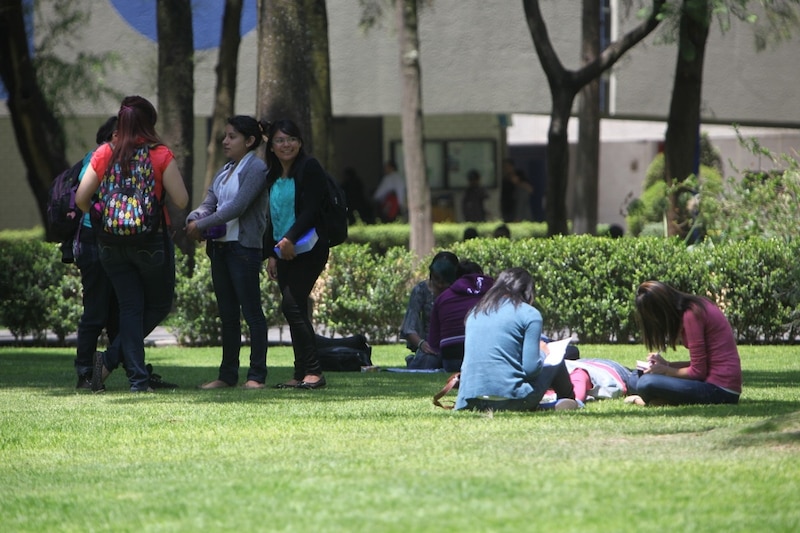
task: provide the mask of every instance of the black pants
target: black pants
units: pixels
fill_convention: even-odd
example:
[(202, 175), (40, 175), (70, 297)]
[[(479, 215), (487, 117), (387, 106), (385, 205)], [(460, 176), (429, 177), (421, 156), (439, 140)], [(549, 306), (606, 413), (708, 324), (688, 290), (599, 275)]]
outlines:
[(559, 364), (554, 366), (545, 366), (537, 376), (532, 384), (534, 391), (524, 399), (484, 399), (476, 398), (467, 400), (467, 408), (472, 410), (487, 411), (536, 411), (546, 391), (552, 388), (560, 399), (566, 398), (575, 399), (574, 392), (565, 363), (563, 361)]
[(298, 255), (291, 261), (277, 259), (277, 272), (278, 282), (282, 297), (282, 311), (289, 325), (295, 359), (293, 379), (300, 381), (307, 375), (322, 375), (317, 353), (316, 338), (309, 311), (309, 296), (319, 276), (327, 263), (329, 252), (327, 245), (319, 241), (315, 247), (308, 252)]

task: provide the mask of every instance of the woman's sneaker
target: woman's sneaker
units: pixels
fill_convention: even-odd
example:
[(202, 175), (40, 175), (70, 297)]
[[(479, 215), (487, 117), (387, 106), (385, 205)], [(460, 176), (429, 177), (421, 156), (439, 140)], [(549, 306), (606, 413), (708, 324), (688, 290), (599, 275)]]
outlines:
[(581, 408), (581, 404), (577, 400), (568, 398), (564, 398), (557, 401), (554, 408), (556, 410), (573, 410)]

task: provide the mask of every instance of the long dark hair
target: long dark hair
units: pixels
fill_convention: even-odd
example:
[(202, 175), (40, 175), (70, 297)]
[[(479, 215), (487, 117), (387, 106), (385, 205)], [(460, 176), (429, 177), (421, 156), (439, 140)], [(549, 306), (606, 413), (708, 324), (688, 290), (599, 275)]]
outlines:
[(267, 144), (266, 157), (269, 169), (267, 179), (269, 187), (280, 177), (283, 171), (281, 162), (273, 151), (273, 140), (276, 134), (280, 132), (292, 137), (296, 137), (300, 142), (300, 148), (297, 157), (293, 163), (290, 173), (296, 168), (299, 162), (306, 158), (305, 143), (298, 125), (293, 121), (289, 119), (280, 119), (270, 124), (267, 130), (268, 139)]
[(123, 99), (118, 113), (117, 130), (117, 138), (109, 165), (120, 163), (123, 175), (127, 175), (130, 171), (128, 163), (141, 144), (163, 144), (155, 129), (157, 118), (157, 113), (153, 105), (147, 100), (140, 96), (129, 96)]
[(698, 316), (703, 316), (705, 312), (704, 304), (708, 299), (682, 292), (660, 281), (652, 280), (641, 284), (637, 290), (635, 301), (636, 316), (642, 335), (645, 346), (652, 351), (665, 350), (668, 346), (675, 349), (679, 338), (683, 323), (683, 315), (689, 309)]
[(510, 301), (515, 307), (525, 304), (532, 304), (535, 296), (535, 291), (532, 277), (526, 269), (519, 267), (512, 267), (501, 272), (495, 281), (493, 285), (470, 312), (476, 316), (480, 313), (489, 314), (498, 310), (506, 301)]
[(243, 135), (246, 139), (252, 136), (255, 140), (253, 144), (249, 147), (249, 151), (255, 150), (262, 143), (264, 131), (269, 128), (269, 124), (265, 121), (259, 121), (250, 116), (244, 115), (238, 115), (227, 118), (227, 123), (233, 127), (236, 131)]

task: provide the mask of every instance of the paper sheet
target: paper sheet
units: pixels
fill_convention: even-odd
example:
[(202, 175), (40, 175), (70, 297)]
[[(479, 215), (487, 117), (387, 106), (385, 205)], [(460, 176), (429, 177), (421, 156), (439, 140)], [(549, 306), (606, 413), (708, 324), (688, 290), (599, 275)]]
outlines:
[(571, 338), (567, 338), (561, 340), (548, 342), (547, 345), (549, 352), (544, 361), (544, 366), (554, 366), (559, 364), (564, 358), (567, 347), (570, 344)]

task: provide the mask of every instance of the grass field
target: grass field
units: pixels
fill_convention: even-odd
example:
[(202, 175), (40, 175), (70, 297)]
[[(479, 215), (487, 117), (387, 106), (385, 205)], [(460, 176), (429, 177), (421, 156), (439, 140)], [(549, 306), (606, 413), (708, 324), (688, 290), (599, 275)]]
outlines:
[[(800, 530), (800, 347), (742, 346), (745, 390), (739, 406), (635, 407), (616, 400), (597, 402), (574, 412), (498, 413), (493, 416), (440, 410), (430, 400), (443, 384), (447, 374), (328, 373), (329, 388), (317, 391), (228, 389), (202, 392), (195, 386), (216, 377), (219, 348), (148, 348), (148, 359), (167, 380), (178, 382), (182, 388), (145, 395), (130, 394), (122, 372), (113, 373), (102, 396), (76, 391), (71, 349), (0, 348), (0, 523), (3, 531), (223, 531), (486, 532), (748, 531), (793, 532)], [(582, 357), (609, 357), (630, 366), (644, 354), (641, 346), (581, 346)], [(291, 353), (288, 347), (270, 347), (268, 385), (290, 378)], [(399, 346), (376, 346), (372, 362), (382, 366), (398, 366), (406, 350)]]

